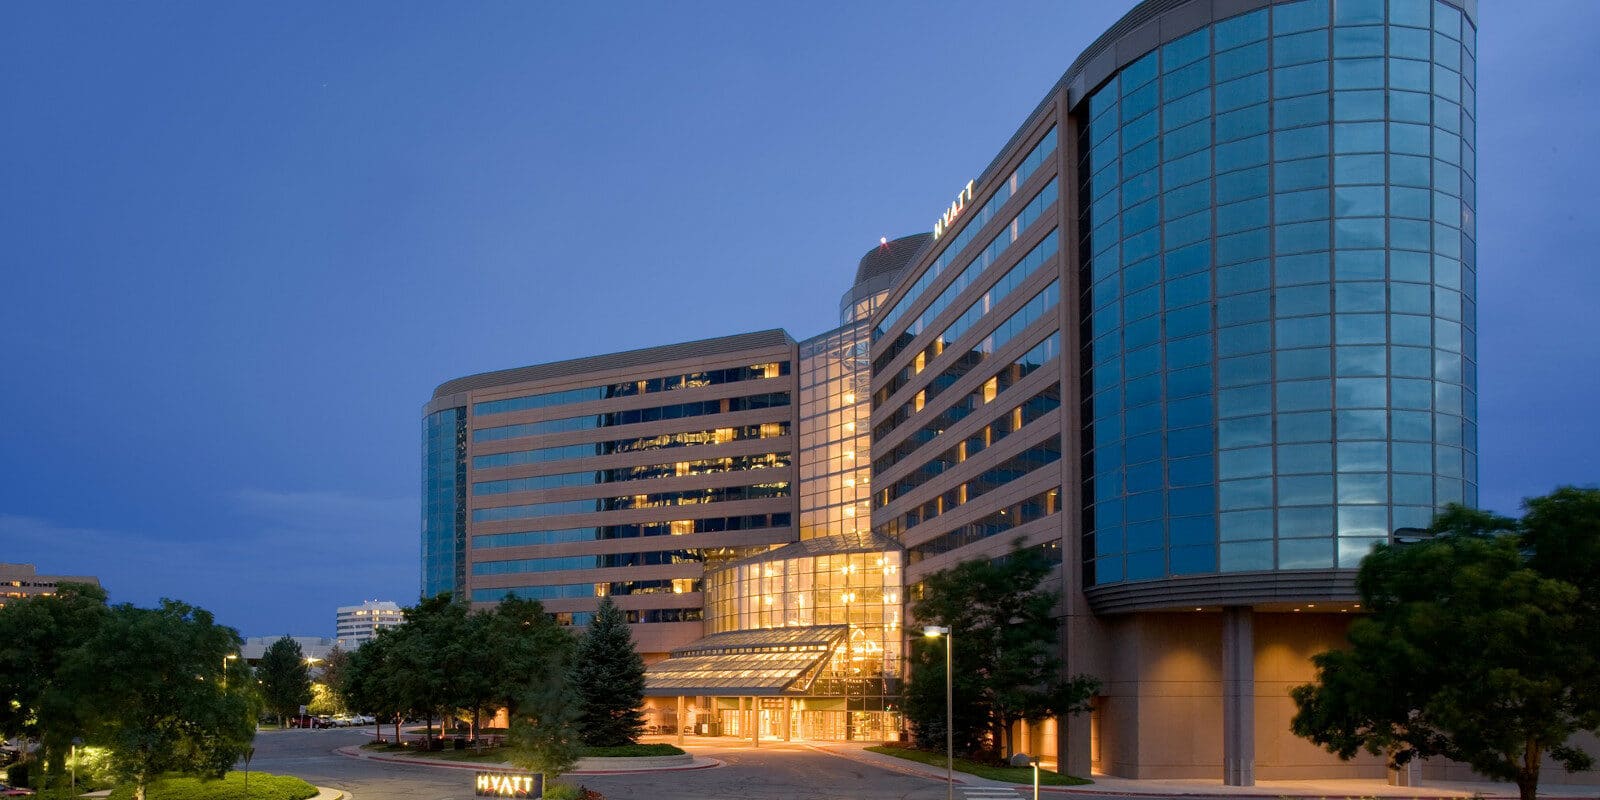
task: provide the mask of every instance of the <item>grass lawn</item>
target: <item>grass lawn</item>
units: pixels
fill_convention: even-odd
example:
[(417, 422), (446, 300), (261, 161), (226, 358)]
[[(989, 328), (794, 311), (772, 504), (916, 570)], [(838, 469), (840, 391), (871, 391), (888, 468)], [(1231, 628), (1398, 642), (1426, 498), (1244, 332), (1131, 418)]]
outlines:
[[(244, 772), (228, 772), (223, 779), (215, 781), (184, 777), (167, 778), (154, 782), (147, 787), (147, 800), (246, 800), (244, 789)], [(249, 775), (249, 789), (248, 800), (302, 800), (316, 796), (318, 792), (314, 786), (299, 778), (251, 771)], [(132, 800), (134, 793), (131, 784), (117, 787), (111, 794), (111, 800)]]
[[(1029, 767), (996, 766), (974, 762), (957, 757), (954, 761), (954, 770), (993, 780), (1032, 785), (1033, 769)], [(944, 754), (890, 746), (874, 746), (865, 750), (943, 768), (946, 764), (946, 758)], [(1039, 785), (1054, 786), (1067, 786), (1091, 784), (1089, 780), (1044, 769), (1039, 769)]]

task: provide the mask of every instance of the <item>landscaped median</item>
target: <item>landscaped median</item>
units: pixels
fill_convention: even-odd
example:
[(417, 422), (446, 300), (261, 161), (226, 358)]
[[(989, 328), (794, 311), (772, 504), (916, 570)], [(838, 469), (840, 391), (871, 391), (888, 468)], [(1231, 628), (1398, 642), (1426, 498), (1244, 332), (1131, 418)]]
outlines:
[[(1034, 768), (1006, 766), (981, 763), (962, 758), (955, 758), (953, 766), (955, 771), (965, 773), (992, 780), (1020, 784), (1032, 784), (1034, 777)], [(891, 746), (865, 747), (866, 751), (903, 759), (941, 768), (946, 767), (947, 761), (945, 754)], [(1041, 768), (1038, 770), (1040, 786), (1071, 786), (1091, 784), (1090, 780)]]
[[(668, 743), (651, 743), (603, 747), (578, 747), (579, 759), (574, 769), (575, 772), (637, 771), (666, 768), (680, 768), (694, 763), (693, 757), (684, 750)], [(479, 764), (498, 767), (507, 764), (507, 753), (503, 747), (487, 747), (479, 749), (446, 750), (430, 751), (423, 747), (376, 743), (362, 744), (361, 749), (370, 753), (401, 756), (410, 759), (466, 764)]]

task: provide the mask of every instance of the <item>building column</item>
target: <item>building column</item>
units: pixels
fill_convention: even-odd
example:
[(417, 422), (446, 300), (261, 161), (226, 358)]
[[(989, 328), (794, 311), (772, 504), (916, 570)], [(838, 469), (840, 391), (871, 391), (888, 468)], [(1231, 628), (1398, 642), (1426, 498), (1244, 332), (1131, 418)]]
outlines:
[(1387, 779), (1388, 784), (1392, 786), (1409, 787), (1416, 787), (1421, 785), (1421, 759), (1413, 759), (1398, 769), (1386, 769)]
[(750, 701), (749, 717), (750, 723), (750, 732), (752, 747), (759, 747), (760, 735), (759, 727), (760, 723), (761, 705), (758, 697), (751, 696)]
[(738, 709), (736, 718), (741, 729), (747, 724), (746, 699), (743, 695), (738, 697)]
[(793, 699), (789, 697), (785, 697), (783, 703), (782, 728), (782, 740), (788, 742), (792, 740), (792, 709)]
[(1222, 655), (1223, 753), (1224, 784), (1230, 786), (1255, 786), (1254, 766), (1255, 750), (1253, 611), (1250, 607), (1228, 607), (1223, 610)]
[(1086, 777), (1093, 774), (1092, 756), (1091, 749), (1092, 725), (1090, 712), (1057, 717), (1057, 739), (1056, 743), (1058, 771), (1075, 776)]
[(680, 695), (676, 698), (677, 702), (677, 716), (676, 721), (677, 745), (682, 746), (685, 742), (685, 728), (689, 725), (686, 710), (686, 706), (685, 697)]

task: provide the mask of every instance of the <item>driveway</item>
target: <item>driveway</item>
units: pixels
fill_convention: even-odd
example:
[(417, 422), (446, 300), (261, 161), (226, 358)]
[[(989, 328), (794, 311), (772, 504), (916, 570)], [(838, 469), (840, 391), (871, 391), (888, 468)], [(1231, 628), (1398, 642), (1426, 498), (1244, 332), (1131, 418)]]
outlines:
[[(944, 782), (885, 769), (798, 745), (764, 744), (759, 750), (713, 747), (692, 747), (693, 754), (723, 761), (722, 767), (687, 771), (575, 776), (568, 778), (603, 793), (608, 800), (900, 800), (942, 800), (947, 792)], [(333, 752), (337, 748), (370, 740), (370, 729), (314, 729), (310, 730), (263, 730), (257, 737), (251, 769), (299, 776), (316, 785), (340, 789), (353, 800), (466, 800), (473, 797), (472, 772), (349, 758)], [(956, 786), (955, 797), (966, 797), (962, 786)]]

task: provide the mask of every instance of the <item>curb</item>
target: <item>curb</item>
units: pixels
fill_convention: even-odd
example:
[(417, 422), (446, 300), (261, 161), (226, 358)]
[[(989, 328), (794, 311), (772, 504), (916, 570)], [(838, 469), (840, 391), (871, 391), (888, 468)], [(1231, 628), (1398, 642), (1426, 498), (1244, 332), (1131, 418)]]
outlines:
[[(837, 750), (817, 745), (805, 745), (808, 749), (860, 763), (903, 774), (921, 777), (941, 783), (946, 782), (946, 775), (941, 772), (936, 775), (924, 769), (917, 768), (924, 766), (916, 762), (889, 756), (882, 756), (893, 761), (881, 761), (876, 758), (860, 757), (849, 753), (863, 751)], [(954, 778), (956, 784), (980, 787), (1016, 788), (1022, 785), (989, 780), (971, 774), (958, 772)]]
[[(1355, 797), (1325, 792), (1289, 791), (1235, 793), (1176, 789), (1169, 787), (1154, 787), (1149, 791), (1130, 791), (1090, 786), (1039, 786), (1040, 792), (1066, 797), (1139, 799), (1176, 798), (1191, 800), (1349, 800)], [(918, 762), (884, 756), (889, 762), (857, 755), (860, 751), (849, 749), (835, 749), (819, 745), (805, 745), (808, 749), (868, 765), (943, 783), (947, 779), (942, 769), (936, 774)], [(1516, 794), (1487, 794), (1464, 791), (1452, 792), (1432, 787), (1415, 787), (1421, 791), (1415, 794), (1380, 796), (1372, 800), (1519, 800)], [(1031, 783), (1011, 783), (958, 772), (954, 776), (955, 783), (970, 787), (997, 788), (1026, 792), (1032, 789)], [(1547, 795), (1541, 792), (1538, 800), (1598, 800), (1593, 795)]]
[(316, 786), (320, 794), (311, 800), (344, 800), (346, 795), (342, 791), (328, 787)]

